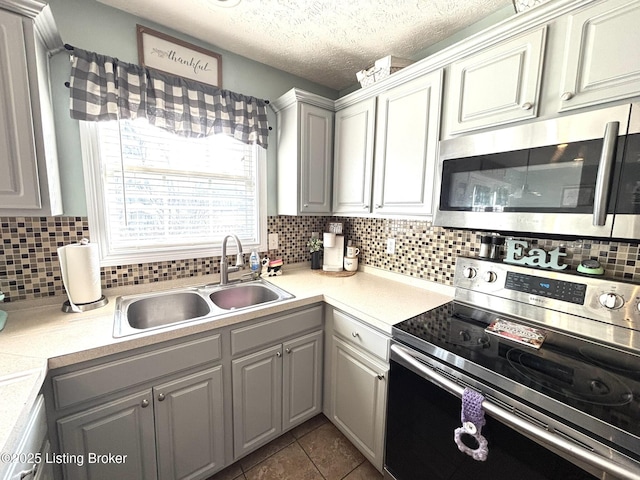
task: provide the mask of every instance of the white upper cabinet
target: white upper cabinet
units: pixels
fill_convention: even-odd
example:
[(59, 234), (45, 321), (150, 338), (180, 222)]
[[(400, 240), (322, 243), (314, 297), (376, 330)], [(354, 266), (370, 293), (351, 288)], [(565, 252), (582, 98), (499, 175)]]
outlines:
[(640, 55), (637, 50), (640, 40), (640, 2), (627, 0), (610, 0), (585, 7), (569, 15), (565, 45), (562, 84), (559, 101), (559, 110), (564, 111), (586, 106), (640, 95)]
[(373, 193), (374, 213), (385, 214), (427, 215), (432, 213), (433, 201), (433, 189), (439, 134), (442, 81), (442, 69), (425, 75), (389, 90), (379, 95), (377, 107), (374, 170), (374, 189)]
[(451, 105), (446, 119), (449, 134), (458, 134), (478, 129), (536, 117), (538, 113), (542, 69), (546, 32), (546, 26), (486, 49), (469, 57), (464, 58), (451, 64), (446, 93)]
[(314, 214), (331, 214), (332, 169), (333, 151), (333, 101), (298, 89), (292, 89), (273, 103), (277, 120), (277, 183), (278, 214), (285, 215)]
[[(62, 214), (62, 207), (50, 91), (47, 49), (54, 47), (50, 43), (62, 43), (57, 36), (50, 12), (47, 7), (37, 20), (0, 9), (0, 65), (4, 65), (0, 70), (0, 172), (0, 216), (33, 216)], [(36, 33), (36, 24), (45, 26), (46, 34)]]
[(338, 213), (369, 213), (371, 209), (371, 199), (373, 167), (373, 156), (375, 129), (375, 120), (376, 98), (372, 97), (336, 112), (335, 121), (334, 176), (333, 187), (333, 212)]

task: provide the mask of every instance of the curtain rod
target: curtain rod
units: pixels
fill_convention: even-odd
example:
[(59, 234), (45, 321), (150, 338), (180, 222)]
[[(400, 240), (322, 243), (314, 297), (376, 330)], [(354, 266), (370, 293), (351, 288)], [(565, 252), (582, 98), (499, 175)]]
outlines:
[[(64, 46), (65, 49), (69, 51), (73, 51), (75, 48), (75, 47), (69, 44), (65, 43)], [(64, 82), (64, 85), (68, 88), (70, 88), (70, 83), (68, 82)], [(270, 101), (266, 99), (264, 99), (265, 104), (269, 105), (270, 103)], [(269, 129), (271, 130), (272, 128), (270, 127)]]

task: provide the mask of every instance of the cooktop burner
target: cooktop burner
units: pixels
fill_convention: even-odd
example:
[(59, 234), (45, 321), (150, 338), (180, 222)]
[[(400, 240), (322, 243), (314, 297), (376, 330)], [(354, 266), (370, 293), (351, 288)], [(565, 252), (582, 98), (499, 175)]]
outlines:
[(461, 368), (454, 358), (461, 357), (481, 367), (487, 377), (479, 380), (491, 383), (492, 376), (498, 375), (509, 380), (514, 386), (509, 393), (517, 392), (523, 386), (581, 412), (576, 418), (584, 414), (640, 438), (640, 382), (637, 369), (628, 368), (633, 364), (640, 365), (640, 357), (635, 355), (546, 328), (546, 338), (540, 349), (520, 345), (511, 340), (486, 333), (485, 328), (496, 319), (512, 320), (527, 325), (524, 321), (506, 318), (501, 314), (455, 302), (451, 302), (393, 326), (393, 337), (397, 340), (449, 364), (455, 368)]
[(551, 352), (525, 351), (519, 348), (512, 348), (507, 352), (506, 357), (510, 364), (518, 373), (532, 381), (545, 390), (550, 390), (556, 393), (582, 402), (606, 406), (621, 406), (630, 403), (634, 398), (631, 389), (616, 375), (598, 366)]

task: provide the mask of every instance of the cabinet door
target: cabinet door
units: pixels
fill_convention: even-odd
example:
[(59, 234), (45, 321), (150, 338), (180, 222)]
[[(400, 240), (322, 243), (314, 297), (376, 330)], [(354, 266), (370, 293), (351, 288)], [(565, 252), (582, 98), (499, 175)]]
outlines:
[(0, 84), (0, 155), (0, 204), (3, 209), (39, 209), (41, 205), (31, 109), (24, 30), (21, 16), (0, 10)]
[(333, 112), (309, 104), (301, 103), (300, 108), (300, 183), (300, 213), (331, 213), (331, 206), (332, 171), (333, 133)]
[(331, 367), (331, 391), (333, 407), (332, 421), (359, 449), (378, 470), (382, 471), (383, 459), (385, 417), (388, 365), (377, 362), (333, 335)]
[(567, 36), (565, 46), (564, 71), (559, 110), (564, 111), (579, 107), (620, 99), (629, 98), (640, 94), (640, 57), (636, 50), (640, 42), (640, 2), (625, 0), (611, 0), (589, 6), (569, 15)]
[(234, 457), (237, 458), (278, 436), (282, 430), (282, 345), (278, 345), (232, 361), (233, 406), (234, 432)]
[(223, 377), (221, 365), (153, 388), (156, 425), (156, 436), (158, 467), (158, 479), (163, 480), (200, 478), (206, 473), (211, 473), (222, 468), (224, 464), (224, 440)]
[[(157, 478), (152, 399), (152, 392), (148, 390), (110, 402), (92, 409), (58, 420), (57, 425), (62, 450), (60, 454), (66, 455), (63, 466), (65, 480), (110, 480), (118, 478), (152, 480)], [(91, 462), (91, 455), (119, 455), (126, 456), (121, 463), (115, 461)]]
[(477, 129), (536, 117), (538, 113), (538, 105), (546, 31), (545, 27), (508, 41), (452, 64), (450, 72), (447, 95), (451, 100), (451, 106), (447, 118), (449, 134), (455, 134)]
[(369, 213), (371, 209), (371, 190), (373, 170), (373, 153), (375, 129), (375, 114), (376, 98), (371, 98), (337, 112), (335, 119), (334, 179), (333, 184), (333, 213)]
[(442, 81), (442, 71), (438, 71), (391, 89), (378, 97), (374, 183), (374, 212), (382, 214), (431, 214), (434, 176), (439, 136), (439, 124)]
[(322, 368), (323, 332), (319, 331), (283, 344), (284, 355), (283, 368), (283, 429), (287, 430), (314, 416), (322, 411)]

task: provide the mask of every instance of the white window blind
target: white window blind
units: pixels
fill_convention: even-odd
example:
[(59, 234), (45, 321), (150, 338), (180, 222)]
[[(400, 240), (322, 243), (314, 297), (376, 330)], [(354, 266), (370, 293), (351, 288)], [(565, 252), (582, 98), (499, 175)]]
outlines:
[(145, 253), (144, 261), (163, 260), (218, 254), (218, 246), (225, 235), (231, 233), (237, 234), (245, 247), (261, 247), (266, 229), (266, 216), (261, 194), (266, 186), (260, 167), (262, 148), (246, 144), (225, 135), (197, 138), (188, 138), (175, 135), (150, 125), (144, 120), (122, 120), (85, 125), (93, 147), (83, 149), (92, 156), (92, 184), (88, 196), (95, 197), (95, 225), (90, 225), (91, 232), (98, 228), (102, 261), (103, 265), (119, 264), (132, 259), (139, 259), (141, 252)]

